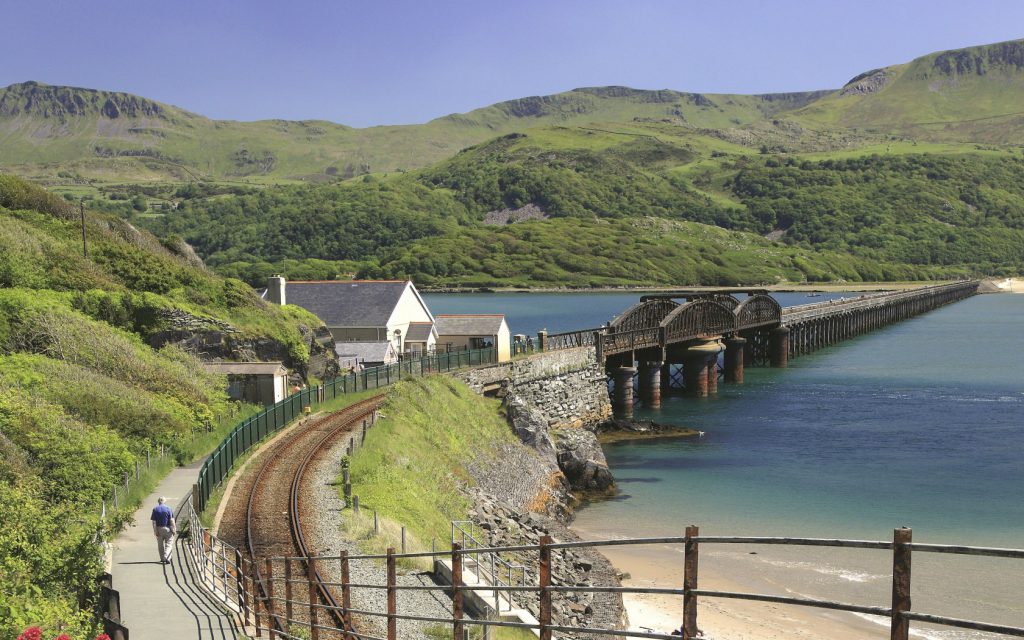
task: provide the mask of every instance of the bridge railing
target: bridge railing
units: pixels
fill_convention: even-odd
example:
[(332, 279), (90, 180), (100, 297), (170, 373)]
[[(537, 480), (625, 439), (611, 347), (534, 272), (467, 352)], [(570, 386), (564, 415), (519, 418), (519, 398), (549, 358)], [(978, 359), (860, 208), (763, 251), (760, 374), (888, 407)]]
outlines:
[(587, 329), (548, 335), (543, 339), (542, 351), (550, 351), (595, 345), (595, 334), (604, 331), (604, 327), (603, 328)]
[[(716, 536), (700, 536), (698, 526), (687, 527), (685, 537), (634, 538), (596, 541), (556, 542), (549, 536), (542, 537), (538, 543), (515, 546), (467, 548), (455, 540), (451, 549), (417, 553), (395, 553), (335, 556), (317, 556), (313, 561), (319, 566), (344, 562), (385, 562), (392, 568), (398, 559), (429, 558), (451, 562), (452, 586), (399, 585), (390, 570), (385, 585), (368, 585), (334, 581), (330, 587), (341, 590), (343, 603), (350, 601), (351, 591), (362, 588), (388, 590), (388, 611), (341, 609), (344, 613), (388, 619), (386, 640), (397, 640), (396, 620), (414, 620), (450, 627), (453, 639), (462, 640), (469, 627), (509, 627), (539, 631), (540, 638), (552, 638), (552, 633), (667, 640), (694, 640), (698, 635), (698, 598), (713, 598), (747, 600), (890, 617), (890, 640), (908, 640), (912, 621), (1024, 638), (1024, 627), (936, 615), (911, 609), (911, 561), (913, 553), (935, 553), (1020, 560), (1024, 559), (1024, 549), (1017, 549), (912, 543), (910, 529), (895, 529), (892, 541), (807, 538)], [(862, 605), (814, 598), (703, 589), (698, 584), (700, 546), (721, 544), (807, 546), (890, 551), (892, 555), (891, 605)], [(611, 586), (583, 586), (555, 574), (554, 556), (562, 550), (647, 545), (682, 545), (682, 585), (653, 587)], [(682, 598), (682, 615), (674, 629), (640, 631), (556, 624), (552, 599), (571, 594), (603, 594), (671, 595)], [(468, 592), (480, 592), (480, 586), (462, 582), (463, 569), (472, 563), (471, 558), (483, 553), (519, 553), (533, 557), (529, 583), (488, 585), (485, 590), (531, 599), (538, 617), (530, 622), (472, 619), (464, 615), (464, 598)], [(400, 611), (391, 595), (403, 590), (425, 590), (450, 596), (453, 600), (451, 617), (422, 616)], [(281, 597), (266, 598), (289, 635), (300, 629), (310, 629), (306, 617), (281, 617), (280, 611), (328, 611), (331, 607), (299, 597), (290, 601)], [(301, 560), (291, 557), (266, 560), (277, 564)], [(320, 625), (318, 631), (340, 630)], [(299, 595), (313, 591), (298, 587)]]
[(783, 308), (782, 314), (783, 323), (802, 320), (808, 317), (814, 317), (858, 309), (871, 308), (900, 301), (932, 296), (947, 292), (962, 290), (966, 291), (977, 288), (977, 281), (970, 281), (939, 285), (932, 285), (901, 291), (893, 291), (862, 295), (855, 298), (847, 298)]
[(602, 345), (603, 354), (611, 354), (653, 347), (663, 346), (664, 333), (660, 327), (649, 327), (621, 332), (609, 333), (601, 335)]

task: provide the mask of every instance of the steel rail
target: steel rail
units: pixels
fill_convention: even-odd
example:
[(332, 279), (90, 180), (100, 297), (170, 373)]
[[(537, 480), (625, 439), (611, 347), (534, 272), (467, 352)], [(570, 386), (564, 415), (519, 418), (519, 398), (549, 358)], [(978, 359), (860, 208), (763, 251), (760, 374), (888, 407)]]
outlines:
[[(278, 460), (302, 438), (299, 434), (294, 434), (271, 453), (270, 457), (260, 466), (251, 487), (246, 506), (245, 529), (246, 548), (250, 557), (254, 582), (260, 593), (255, 595), (264, 602), (270, 602), (269, 590), (257, 560), (254, 531), (254, 515), (256, 511), (257, 494), (266, 474), (274, 462)], [(303, 472), (312, 456), (329, 440), (335, 437), (342, 431), (350, 429), (355, 422), (373, 413), (382, 401), (383, 394), (355, 403), (339, 411), (322, 418), (325, 422), (333, 417), (343, 418), (341, 424), (329, 431), (303, 460), (300, 466)], [(289, 500), (290, 529), (293, 537), (292, 544), (296, 546), (301, 554), (298, 558), (308, 565), (308, 561), (311, 556), (302, 533), (301, 524), (296, 528), (298, 520), (296, 479), (302, 474), (296, 473), (293, 478)], [(284, 632), (284, 627), (277, 613), (268, 616), (279, 632)], [(318, 591), (322, 595), (329, 592), (318, 585)], [(344, 624), (340, 616), (336, 614), (335, 621)], [(315, 579), (320, 580), (319, 572), (316, 572)]]

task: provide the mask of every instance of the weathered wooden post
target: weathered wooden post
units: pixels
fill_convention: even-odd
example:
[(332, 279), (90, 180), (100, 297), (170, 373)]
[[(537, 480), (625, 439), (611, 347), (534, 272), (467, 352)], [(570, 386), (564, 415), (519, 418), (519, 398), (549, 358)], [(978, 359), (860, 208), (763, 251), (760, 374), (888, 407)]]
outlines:
[(406, 530), (405, 526), (401, 526), (401, 553), (404, 554), (406, 553)]
[(373, 512), (373, 521), (374, 535), (379, 535), (379, 524), (378, 515), (376, 509)]
[(275, 640), (277, 637), (274, 621), (275, 617), (273, 571), (273, 565), (272, 558), (265, 558), (265, 584), (266, 598), (265, 609), (267, 613), (268, 629), (268, 636), (270, 640)]
[(683, 640), (692, 640), (698, 636), (697, 617), (697, 597), (690, 592), (698, 588), (698, 554), (699, 548), (698, 543), (694, 540), (699, 534), (699, 527), (691, 525), (686, 528), (684, 550), (684, 582), (683, 623), (682, 636)]
[[(352, 625), (351, 614), (349, 610), (351, 605), (350, 571), (348, 553), (345, 549), (340, 552), (341, 577), (342, 587), (342, 613), (346, 629), (351, 629)], [(346, 635), (346, 638), (351, 638), (351, 636)]]
[(891, 640), (908, 640), (910, 621), (902, 615), (911, 610), (911, 553), (910, 544), (912, 540), (912, 530), (908, 528), (894, 529), (893, 554), (893, 577), (892, 600)]
[(287, 557), (284, 560), (285, 590), (285, 614), (284, 631), (290, 633), (291, 622), (294, 613), (293, 606), (292, 563), (291, 558)]
[(261, 618), (262, 603), (262, 599), (257, 587), (256, 576), (254, 561), (250, 561), (250, 570), (252, 594), (253, 611), (257, 638), (261, 637), (262, 617)]
[(360, 511), (359, 497), (357, 495), (352, 497), (352, 501), (353, 509), (354, 513), (358, 515)]
[(452, 589), (453, 611), (453, 640), (461, 640), (464, 634), (464, 625), (462, 621), (463, 615), (463, 592), (461, 588), (463, 585), (463, 557), (461, 553), (462, 545), (458, 542), (453, 541), (452, 546), (452, 554), (451, 558), (452, 566)]
[(552, 537), (545, 535), (540, 538), (539, 563), (539, 585), (540, 589), (539, 600), (539, 621), (540, 627), (539, 634), (540, 640), (552, 640), (552, 635), (551, 625), (552, 621), (551, 592), (549, 588), (551, 584), (551, 550), (549, 546), (552, 542)]
[(545, 330), (538, 331), (537, 335), (538, 339), (538, 350), (544, 352), (547, 348), (547, 341), (548, 333), (545, 328)]
[(318, 617), (317, 605), (316, 604), (317, 596), (315, 579), (316, 573), (316, 563), (315, 558), (310, 557), (307, 561), (307, 578), (308, 584), (310, 635), (311, 640), (319, 640)]
[(397, 640), (397, 631), (396, 570), (395, 548), (387, 548), (386, 568), (387, 574), (386, 588), (387, 606), (387, 640)]

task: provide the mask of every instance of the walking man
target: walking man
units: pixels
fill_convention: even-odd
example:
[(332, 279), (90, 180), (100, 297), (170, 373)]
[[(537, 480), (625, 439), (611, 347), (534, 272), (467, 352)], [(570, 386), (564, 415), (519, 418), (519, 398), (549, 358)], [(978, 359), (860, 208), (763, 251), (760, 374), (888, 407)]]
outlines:
[(161, 496), (158, 500), (158, 505), (153, 509), (151, 517), (155, 537), (157, 538), (158, 550), (162, 564), (170, 563), (176, 529), (175, 519), (171, 508), (165, 504), (165, 498)]

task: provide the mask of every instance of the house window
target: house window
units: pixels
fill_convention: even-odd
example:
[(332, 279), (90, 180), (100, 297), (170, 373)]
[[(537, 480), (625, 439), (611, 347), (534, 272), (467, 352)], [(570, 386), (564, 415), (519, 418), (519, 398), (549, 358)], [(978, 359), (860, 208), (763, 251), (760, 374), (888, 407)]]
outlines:
[(480, 349), (489, 348), (493, 347), (493, 339), (490, 335), (486, 337), (472, 337), (469, 341), (469, 345), (471, 349)]

